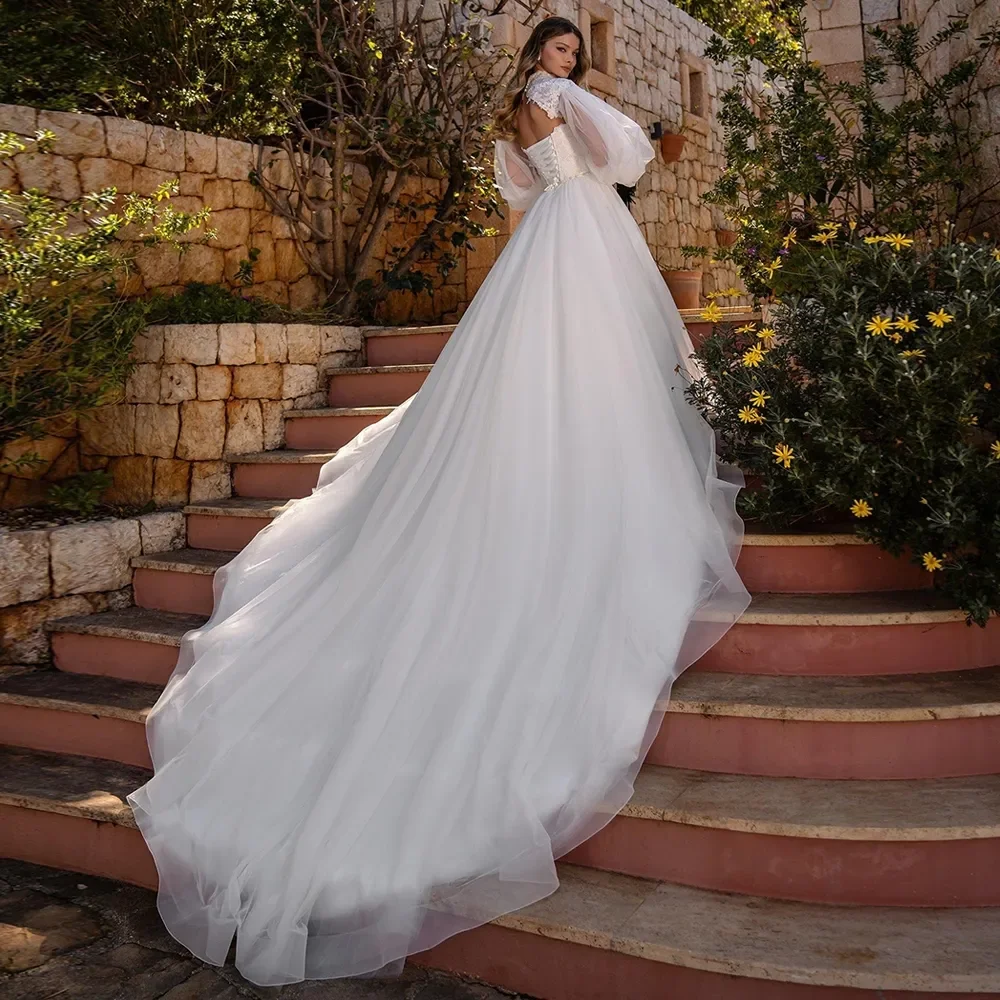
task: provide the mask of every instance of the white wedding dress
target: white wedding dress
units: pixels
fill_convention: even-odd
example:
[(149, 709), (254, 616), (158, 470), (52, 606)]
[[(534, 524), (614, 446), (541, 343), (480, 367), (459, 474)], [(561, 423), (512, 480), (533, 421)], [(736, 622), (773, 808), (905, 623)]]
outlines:
[(692, 350), (684, 326), (637, 226), (611, 183), (635, 184), (654, 154), (642, 128), (573, 82), (539, 72), (530, 81), (528, 98), (566, 122), (525, 152), (509, 141), (496, 143), (496, 177), (504, 198), (526, 213), (419, 391), (328, 461), (312, 496), (292, 503), (216, 576), (215, 611), (206, 625), (184, 637), (177, 667), (147, 720), (147, 735), (156, 774), (127, 798), (159, 869), (158, 909), (170, 933), (205, 962), (222, 965), (235, 935), (237, 968), (263, 986), (400, 969), (406, 956), (553, 893), (558, 884), (554, 860), (601, 829), (630, 798), (634, 778), (662, 719), (672, 681), (739, 619), (750, 598), (733, 567), (744, 536), (734, 503), (743, 475), (716, 462), (713, 431), (683, 395)]

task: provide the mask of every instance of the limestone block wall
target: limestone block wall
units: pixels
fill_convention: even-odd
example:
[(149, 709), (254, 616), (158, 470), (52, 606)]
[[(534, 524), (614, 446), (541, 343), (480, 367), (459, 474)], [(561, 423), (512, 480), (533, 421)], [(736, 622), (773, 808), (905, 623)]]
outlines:
[(0, 167), (0, 186), (14, 190), (37, 188), (57, 198), (68, 200), (114, 185), (120, 193), (150, 194), (166, 181), (177, 179), (180, 193), (171, 202), (178, 210), (195, 211), (205, 207), (212, 209), (211, 224), (218, 236), (205, 246), (194, 242), (183, 255), (167, 247), (145, 248), (137, 258), (138, 271), (128, 287), (130, 293), (178, 291), (190, 281), (237, 286), (236, 271), (253, 248), (259, 251), (251, 293), (297, 309), (313, 305), (321, 299), (319, 283), (307, 273), (286, 222), (266, 208), (263, 196), (248, 180), (253, 161), (253, 149), (249, 144), (121, 119), (0, 105), (0, 129), (31, 138), (38, 129), (48, 129), (57, 136), (52, 153), (25, 153), (14, 158), (14, 169)]
[[(970, 29), (964, 38), (957, 38), (928, 56), (925, 63), (925, 72), (929, 79), (940, 77), (959, 61), (977, 52), (976, 38), (995, 26), (1000, 13), (996, 0), (808, 0), (804, 9), (807, 21), (807, 41), (812, 56), (835, 77), (852, 82), (861, 82), (864, 58), (876, 54), (878, 46), (868, 33), (870, 27), (890, 28), (902, 22), (919, 24), (921, 42), (925, 43), (949, 24), (949, 19), (962, 15), (969, 17)], [(980, 157), (980, 182), (982, 191), (989, 190), (1000, 181), (1000, 60), (994, 55), (984, 64), (976, 94), (976, 122), (985, 133), (994, 135)], [(895, 74), (880, 89), (882, 100), (898, 102), (905, 97), (905, 87), (901, 74)], [(999, 196), (980, 215), (986, 229), (998, 227), (996, 217), (989, 221), (986, 217), (1000, 211)]]
[(47, 622), (65, 617), (132, 606), (131, 559), (136, 556), (181, 548), (185, 545), (185, 522), (181, 512), (163, 511), (136, 518), (103, 520), (46, 529), (12, 531), (0, 529), (0, 656), (0, 665), (47, 663), (51, 658), (50, 642), (44, 627)]
[[(284, 411), (325, 405), (326, 373), (332, 369), (358, 365), (363, 357), (361, 328), (296, 324), (202, 324), (150, 327), (136, 339), (133, 354), (135, 365), (120, 403), (100, 407), (77, 420), (52, 421), (49, 434), (37, 442), (24, 440), (6, 445), (0, 457), (0, 507), (13, 508), (41, 500), (50, 482), (87, 470), (105, 469), (114, 479), (106, 498), (109, 502), (140, 505), (153, 501), (158, 507), (229, 497), (231, 478), (226, 456), (274, 449), (282, 446)], [(27, 471), (9, 464), (20, 455), (34, 452), (45, 460)]]

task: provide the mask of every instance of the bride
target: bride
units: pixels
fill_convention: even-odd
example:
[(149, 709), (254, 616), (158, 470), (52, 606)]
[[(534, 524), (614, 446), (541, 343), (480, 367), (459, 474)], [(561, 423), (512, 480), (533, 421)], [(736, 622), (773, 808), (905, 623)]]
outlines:
[(512, 208), (528, 210), (418, 393), (364, 431), (325, 465), (313, 495), (292, 503), (215, 577), (215, 610), (206, 625), (184, 636), (176, 669), (148, 718), (147, 733), (155, 774), (127, 798), (159, 872), (158, 910), (169, 932), (200, 959), (221, 966), (235, 937), (237, 969), (259, 986), (400, 970), (407, 955), (549, 895), (559, 887), (554, 860), (600, 830), (630, 798), (634, 778), (660, 724), (673, 679), (724, 635), (750, 602), (734, 566), (744, 535), (734, 504), (742, 473), (716, 463), (713, 431), (682, 395), (687, 373), (697, 374), (685, 328), (637, 226), (612, 185), (635, 185), (654, 154), (642, 128), (582, 87), (589, 63), (580, 32), (570, 21), (552, 16), (533, 29), (498, 117), (495, 169), (499, 189)]

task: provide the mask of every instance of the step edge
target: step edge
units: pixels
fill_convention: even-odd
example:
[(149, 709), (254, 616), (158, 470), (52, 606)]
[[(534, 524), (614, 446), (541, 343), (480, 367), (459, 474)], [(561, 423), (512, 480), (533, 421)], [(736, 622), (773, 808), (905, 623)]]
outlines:
[(5, 806), (39, 812), (45, 812), (98, 822), (133, 830), (139, 830), (132, 811), (127, 803), (112, 792), (92, 792), (91, 795), (100, 795), (101, 799), (100, 803), (78, 800), (68, 801), (55, 797), (7, 792), (0, 789), (0, 806)]
[(351, 407), (334, 407), (288, 410), (283, 415), (286, 421), (290, 419), (348, 416), (384, 416), (392, 412), (397, 406), (385, 406)]

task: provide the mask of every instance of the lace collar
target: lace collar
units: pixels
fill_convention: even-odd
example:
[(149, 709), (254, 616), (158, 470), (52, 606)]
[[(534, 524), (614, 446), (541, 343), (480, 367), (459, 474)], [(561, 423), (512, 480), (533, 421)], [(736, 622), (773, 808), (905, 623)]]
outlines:
[(526, 85), (524, 94), (525, 98), (543, 109), (550, 118), (560, 117), (558, 110), (561, 91), (568, 85), (572, 83), (569, 78), (556, 76), (541, 68), (537, 68), (530, 76)]

